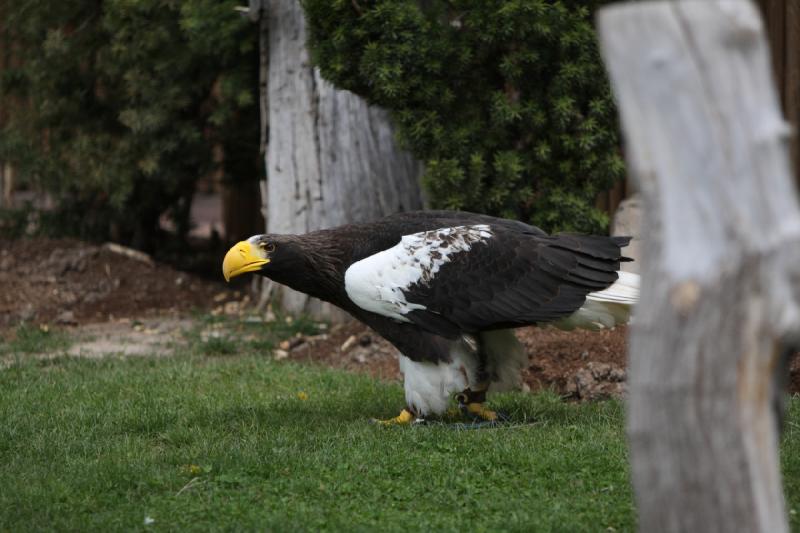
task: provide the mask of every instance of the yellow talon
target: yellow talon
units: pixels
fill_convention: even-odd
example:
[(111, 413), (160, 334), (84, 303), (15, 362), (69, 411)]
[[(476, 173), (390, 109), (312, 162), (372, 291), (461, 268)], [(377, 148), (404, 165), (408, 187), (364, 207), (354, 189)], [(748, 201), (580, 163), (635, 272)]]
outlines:
[(380, 424), (384, 426), (405, 425), (409, 425), (415, 420), (415, 416), (411, 412), (404, 408), (399, 415), (395, 417), (391, 418), (387, 420), (375, 420), (375, 422)]
[(488, 409), (481, 403), (469, 403), (465, 405), (467, 413), (479, 417), (484, 420), (489, 421), (495, 421), (499, 418), (496, 412)]

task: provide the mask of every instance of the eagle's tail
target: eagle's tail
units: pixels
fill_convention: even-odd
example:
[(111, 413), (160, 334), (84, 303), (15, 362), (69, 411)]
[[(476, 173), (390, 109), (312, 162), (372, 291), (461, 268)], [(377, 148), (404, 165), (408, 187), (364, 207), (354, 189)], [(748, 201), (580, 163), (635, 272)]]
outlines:
[(639, 297), (639, 275), (630, 272), (618, 271), (618, 280), (604, 290), (589, 293), (583, 306), (571, 315), (552, 324), (560, 329), (570, 330), (575, 328), (590, 329), (602, 329), (629, 322), (632, 309)]

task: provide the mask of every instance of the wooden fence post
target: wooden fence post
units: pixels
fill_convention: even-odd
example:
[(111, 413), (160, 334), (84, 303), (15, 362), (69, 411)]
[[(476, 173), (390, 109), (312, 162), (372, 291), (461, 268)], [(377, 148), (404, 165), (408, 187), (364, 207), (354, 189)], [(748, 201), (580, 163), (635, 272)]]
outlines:
[(598, 19), (601, 47), (620, 106), (629, 167), (642, 192), (645, 209), (641, 300), (631, 329), (628, 424), (633, 482), (641, 531), (714, 531), (783, 532), (788, 530), (778, 459), (779, 413), (788, 343), (796, 342), (800, 318), (800, 210), (787, 156), (790, 130), (780, 113), (762, 21), (751, 1), (715, 0), (702, 2), (652, 2), (610, 6), (601, 10)]

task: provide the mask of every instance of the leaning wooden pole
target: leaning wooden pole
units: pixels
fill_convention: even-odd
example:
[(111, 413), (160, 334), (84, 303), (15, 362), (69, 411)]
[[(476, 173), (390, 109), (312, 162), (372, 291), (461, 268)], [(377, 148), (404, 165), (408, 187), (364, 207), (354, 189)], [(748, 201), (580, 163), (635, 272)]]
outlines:
[(601, 10), (598, 19), (601, 46), (621, 112), (629, 168), (642, 191), (645, 210), (641, 300), (631, 329), (628, 424), (633, 482), (641, 531), (717, 531), (780, 532), (788, 530), (778, 460), (780, 402), (785, 374), (786, 345), (795, 341), (800, 324), (800, 211), (789, 165), (788, 140), (790, 131), (780, 112), (762, 22), (755, 7), (749, 1), (725, 0), (698, 2), (653, 2), (611, 6)]

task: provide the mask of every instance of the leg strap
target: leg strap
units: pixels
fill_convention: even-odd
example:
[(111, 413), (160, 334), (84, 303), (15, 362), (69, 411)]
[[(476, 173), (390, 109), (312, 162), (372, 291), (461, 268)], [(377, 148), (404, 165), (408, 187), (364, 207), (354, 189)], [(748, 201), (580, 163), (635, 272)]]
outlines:
[(456, 394), (455, 398), (458, 403), (462, 405), (465, 405), (473, 403), (484, 403), (486, 400), (486, 394), (489, 386), (482, 386), (481, 388), (474, 390), (468, 388), (461, 392)]

